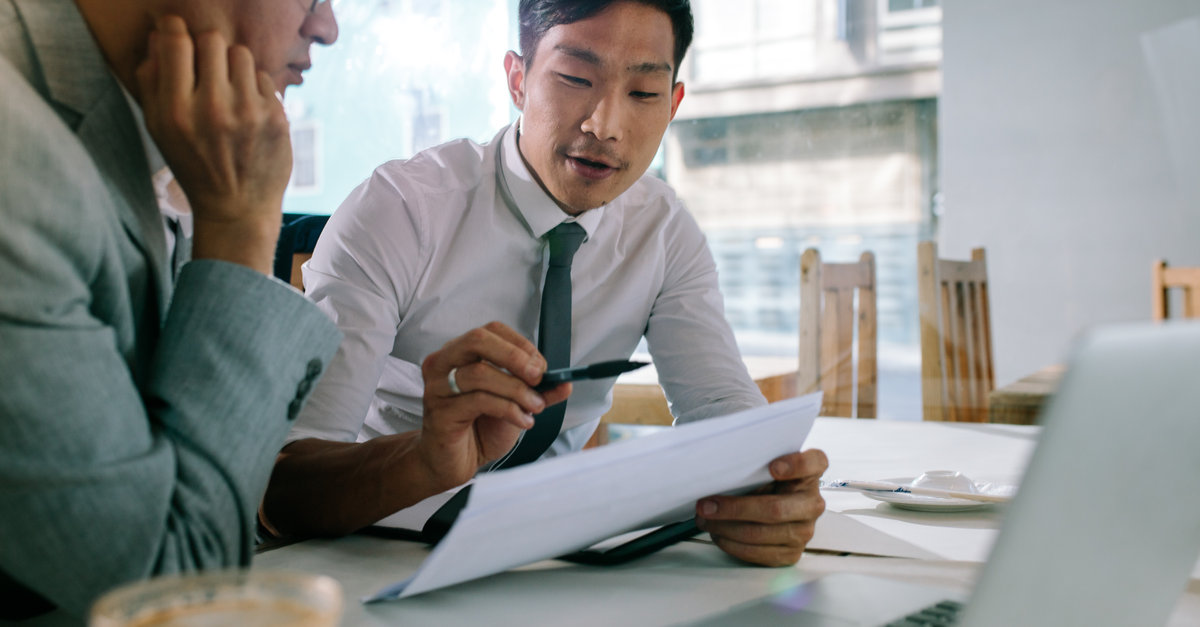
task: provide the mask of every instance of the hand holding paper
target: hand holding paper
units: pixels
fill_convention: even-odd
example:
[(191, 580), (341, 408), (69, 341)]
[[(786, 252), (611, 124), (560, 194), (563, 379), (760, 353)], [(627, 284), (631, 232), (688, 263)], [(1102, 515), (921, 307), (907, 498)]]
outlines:
[(824, 501), (819, 492), (820, 478), (828, 466), (828, 460), (821, 450), (811, 450), (801, 453), (792, 453), (776, 459), (768, 466), (775, 482), (750, 495), (738, 496), (717, 496), (703, 499), (697, 506), (697, 524), (701, 530), (710, 533), (717, 546), (730, 555), (748, 562), (768, 566), (792, 565), (797, 562), (815, 531), (816, 520), (824, 510)]
[[(801, 449), (820, 407), (820, 393), (722, 417), (691, 423), (653, 435), (478, 476), (469, 499), (455, 523), (411, 580), (391, 586), (369, 599), (379, 600), (413, 595), (581, 549), (621, 533), (691, 517), (696, 511), (697, 503), (710, 495), (731, 493), (770, 483), (769, 492), (721, 502), (750, 507), (774, 507), (775, 498), (790, 505), (804, 504), (781, 517), (758, 514), (768, 520), (802, 525), (820, 509), (820, 498), (804, 497), (825, 466), (823, 453), (793, 454)], [(772, 474), (767, 464), (784, 459), (793, 468)], [(728, 531), (737, 522), (724, 527), (726, 536), (746, 539), (757, 531)], [(786, 528), (754, 523), (773, 532)], [(770, 544), (778, 544), (778, 536), (763, 537)]]

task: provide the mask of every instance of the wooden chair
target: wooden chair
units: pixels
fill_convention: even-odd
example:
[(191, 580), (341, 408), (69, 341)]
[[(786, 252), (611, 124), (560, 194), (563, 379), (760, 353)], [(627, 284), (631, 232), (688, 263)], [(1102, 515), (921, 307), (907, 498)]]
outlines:
[(327, 215), (285, 214), (274, 260), (273, 272), (276, 277), (303, 291), (301, 265), (310, 258), (321, 233), (329, 218)]
[(983, 248), (973, 249), (971, 261), (939, 260), (934, 242), (921, 242), (918, 246), (918, 287), (922, 367), (922, 392), (925, 420), (983, 422), (988, 420), (988, 395), (994, 387), (993, 356), (990, 325), (990, 306), (985, 253)]
[[(874, 253), (864, 252), (857, 263), (822, 263), (819, 251), (809, 248), (801, 256), (800, 303), (800, 332), (798, 388), (801, 394), (824, 390), (821, 415), (866, 418), (875, 418), (877, 414), (877, 330)], [(855, 377), (854, 347), (857, 340), (857, 377)], [(858, 310), (855, 316), (855, 293), (858, 297)]]
[(1152, 297), (1152, 316), (1154, 320), (1164, 320), (1170, 317), (1169, 304), (1169, 289), (1182, 289), (1183, 303), (1183, 318), (1200, 318), (1200, 267), (1176, 267), (1168, 268), (1165, 260), (1160, 259), (1154, 261), (1152, 269), (1153, 292)]

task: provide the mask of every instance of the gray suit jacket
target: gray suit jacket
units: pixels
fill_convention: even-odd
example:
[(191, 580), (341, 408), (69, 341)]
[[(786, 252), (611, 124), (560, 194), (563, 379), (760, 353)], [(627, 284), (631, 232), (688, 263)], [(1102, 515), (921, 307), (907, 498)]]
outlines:
[(0, 605), (31, 590), (74, 615), (82, 615), (95, 596), (116, 585), (160, 573), (247, 564), (252, 556), (255, 513), (277, 452), (291, 421), (340, 340), (337, 330), (323, 314), (286, 284), (237, 265), (211, 261), (188, 262), (175, 282), (169, 272), (162, 225), (139, 132), (126, 100), (72, 0), (0, 0)]

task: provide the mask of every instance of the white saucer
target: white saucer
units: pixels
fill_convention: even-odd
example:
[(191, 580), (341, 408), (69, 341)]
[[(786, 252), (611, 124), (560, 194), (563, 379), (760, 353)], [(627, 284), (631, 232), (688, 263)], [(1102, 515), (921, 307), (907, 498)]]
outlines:
[[(917, 511), (936, 512), (952, 512), (967, 511), (992, 507), (991, 503), (954, 498), (946, 498), (895, 492), (885, 492), (863, 491), (862, 494), (872, 499), (884, 502), (898, 508)], [(880, 479), (882, 481), (906, 486), (912, 484), (914, 477)], [(992, 490), (980, 489), (980, 493), (989, 494)]]

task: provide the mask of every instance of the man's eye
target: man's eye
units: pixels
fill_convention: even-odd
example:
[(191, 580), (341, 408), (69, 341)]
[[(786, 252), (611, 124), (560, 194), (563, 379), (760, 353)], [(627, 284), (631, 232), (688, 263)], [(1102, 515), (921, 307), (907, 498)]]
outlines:
[(568, 75), (564, 74), (558, 74), (562, 79), (574, 85), (582, 86), (587, 87), (591, 86), (591, 82), (585, 79), (578, 77)]
[(649, 99), (657, 97), (660, 94), (652, 92), (637, 91), (633, 91), (629, 93), (633, 97), (637, 99)]

